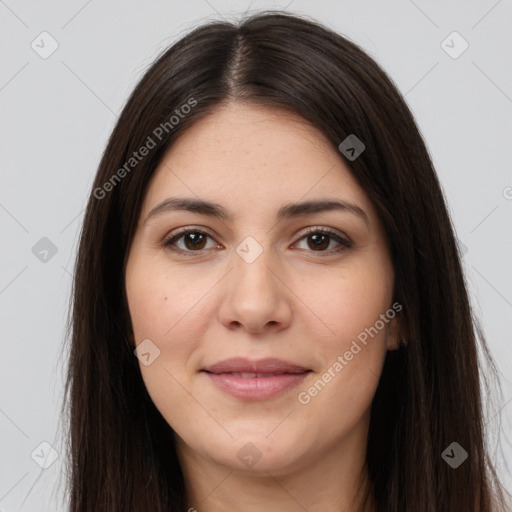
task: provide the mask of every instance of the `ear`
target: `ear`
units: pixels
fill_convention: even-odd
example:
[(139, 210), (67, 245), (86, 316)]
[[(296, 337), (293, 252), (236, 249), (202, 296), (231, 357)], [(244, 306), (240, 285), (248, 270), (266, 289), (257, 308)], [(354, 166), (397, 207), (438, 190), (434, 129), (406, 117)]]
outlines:
[(404, 339), (400, 316), (398, 313), (390, 321), (388, 325), (387, 340), (387, 350), (396, 350), (400, 348), (400, 342)]
[(132, 332), (130, 332), (127, 337), (129, 341), (130, 345), (132, 345), (135, 349), (136, 347), (134, 333)]

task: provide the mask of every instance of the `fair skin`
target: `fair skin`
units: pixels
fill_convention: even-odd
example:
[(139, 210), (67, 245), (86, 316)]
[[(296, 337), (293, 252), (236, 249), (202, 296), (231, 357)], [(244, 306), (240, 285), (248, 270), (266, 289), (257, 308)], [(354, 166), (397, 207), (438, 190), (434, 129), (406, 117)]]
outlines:
[[(394, 273), (386, 237), (374, 207), (339, 155), (321, 133), (293, 115), (241, 103), (231, 103), (203, 118), (183, 133), (158, 166), (148, 187), (126, 266), (126, 288), (135, 346), (148, 338), (161, 352), (151, 364), (139, 366), (152, 401), (176, 434), (179, 460), (186, 480), (188, 506), (203, 512), (237, 511), (252, 512), (353, 511), (360, 501), (356, 491), (367, 477), (364, 464), (371, 405), (387, 351), (398, 348), (398, 316), (385, 324), (349, 361), (344, 355), (362, 332), (373, 325), (393, 304)], [(200, 368), (237, 355), (251, 359), (277, 357), (311, 369), (299, 386), (265, 400), (249, 400), (234, 397), (217, 388)], [(221, 204), (233, 216), (223, 219), (187, 210), (166, 210), (147, 218), (152, 209), (167, 198), (177, 196)], [(332, 198), (359, 207), (363, 215), (343, 208), (276, 220), (277, 211), (285, 204)], [(248, 236), (253, 238), (262, 253), (250, 263), (235, 250)], [(315, 235), (305, 233), (307, 227), (329, 228), (352, 245), (346, 248), (332, 235), (323, 236), (315, 246)], [(183, 227), (208, 233), (200, 239), (185, 235), (166, 248), (163, 242)], [(249, 468), (237, 454), (246, 445), (261, 458)], [(320, 391), (306, 393), (331, 368)], [(341, 371), (332, 368), (340, 355), (344, 362)]]

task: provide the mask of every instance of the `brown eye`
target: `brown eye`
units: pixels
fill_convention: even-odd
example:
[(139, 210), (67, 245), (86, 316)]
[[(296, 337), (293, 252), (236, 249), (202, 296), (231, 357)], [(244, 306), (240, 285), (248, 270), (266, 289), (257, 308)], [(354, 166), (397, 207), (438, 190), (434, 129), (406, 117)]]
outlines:
[(187, 248), (191, 250), (198, 249), (203, 249), (205, 244), (206, 239), (206, 235), (202, 233), (198, 232), (190, 232), (183, 235), (184, 244)]
[(329, 245), (331, 236), (324, 234), (314, 234), (312, 235), (308, 235), (307, 237), (308, 241), (312, 241), (312, 244), (308, 243), (308, 246), (313, 249), (327, 249)]
[[(319, 253), (320, 256), (336, 253), (344, 249), (352, 247), (352, 243), (337, 233), (327, 228), (311, 228), (295, 243), (301, 243), (303, 240), (307, 240), (307, 251)], [(208, 239), (214, 240), (208, 233), (197, 229), (185, 229), (171, 236), (163, 242), (164, 247), (167, 247), (178, 253), (190, 255), (194, 253), (199, 253), (209, 248), (223, 248), (219, 245), (214, 243), (211, 247), (207, 247)], [(334, 243), (334, 247), (328, 248)]]
[[(312, 252), (324, 253), (327, 255), (352, 247), (352, 243), (337, 233), (328, 228), (316, 228), (312, 227), (300, 238), (299, 243), (305, 239), (307, 240), (307, 247), (311, 253)], [(332, 242), (339, 245), (332, 248), (328, 249)]]
[[(208, 234), (199, 230), (188, 229), (173, 235), (164, 241), (163, 245), (172, 249), (178, 252), (184, 253), (199, 252), (208, 248), (206, 246), (208, 238), (213, 238)], [(213, 244), (213, 247), (219, 247), (218, 244)], [(180, 242), (183, 244), (180, 246)]]

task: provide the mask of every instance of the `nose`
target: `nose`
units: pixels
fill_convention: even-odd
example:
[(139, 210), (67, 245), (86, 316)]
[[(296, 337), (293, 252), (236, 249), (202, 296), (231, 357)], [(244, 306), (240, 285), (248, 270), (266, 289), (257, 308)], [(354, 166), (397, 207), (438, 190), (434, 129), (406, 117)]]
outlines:
[(255, 261), (249, 262), (240, 257), (238, 253), (233, 254), (233, 267), (224, 280), (223, 297), (218, 312), (220, 322), (227, 328), (231, 330), (237, 329), (252, 334), (263, 334), (268, 331), (274, 333), (286, 328), (290, 325), (292, 314), (291, 301), (294, 295), (286, 285), (286, 280), (275, 263), (271, 261), (270, 250), (266, 249)]

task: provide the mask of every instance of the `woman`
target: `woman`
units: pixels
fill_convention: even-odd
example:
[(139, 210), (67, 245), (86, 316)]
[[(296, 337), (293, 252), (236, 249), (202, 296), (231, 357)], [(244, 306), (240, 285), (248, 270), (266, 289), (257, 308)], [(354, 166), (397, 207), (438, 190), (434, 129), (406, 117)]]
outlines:
[(112, 134), (98, 170), (83, 225), (74, 280), (71, 348), (67, 386), (70, 428), (70, 511), (146, 511), (295, 510), (407, 512), (486, 512), (506, 510), (504, 494), (484, 444), (478, 344), (492, 364), (484, 340), (475, 329), (452, 226), (433, 165), (409, 108), (385, 72), (355, 44), (313, 21), (279, 11), (253, 16), (237, 25), (218, 21), (201, 26), (171, 46), (148, 70), (129, 99)]

